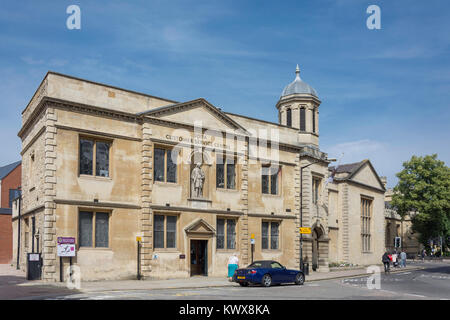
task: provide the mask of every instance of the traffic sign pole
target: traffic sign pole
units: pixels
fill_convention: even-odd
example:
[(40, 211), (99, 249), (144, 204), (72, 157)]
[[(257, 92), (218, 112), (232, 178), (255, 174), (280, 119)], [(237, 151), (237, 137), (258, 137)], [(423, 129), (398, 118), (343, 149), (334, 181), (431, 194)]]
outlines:
[(141, 237), (136, 237), (137, 245), (137, 280), (139, 280), (141, 279), (140, 268), (140, 243), (142, 239)]

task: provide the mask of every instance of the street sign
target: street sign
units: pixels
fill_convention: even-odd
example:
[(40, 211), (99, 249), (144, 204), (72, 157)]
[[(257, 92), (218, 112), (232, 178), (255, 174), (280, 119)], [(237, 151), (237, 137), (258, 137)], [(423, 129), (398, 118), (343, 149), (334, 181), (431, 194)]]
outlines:
[(60, 244), (75, 244), (75, 238), (73, 237), (58, 237), (57, 239), (57, 243)]
[(136, 241), (138, 242), (142, 242), (142, 237), (140, 236), (136, 236)]
[(255, 234), (253, 232), (251, 235), (251, 239), (255, 239)]
[(34, 254), (36, 253), (30, 253), (29, 256), (29, 261), (39, 261), (40, 257), (38, 253)]
[(57, 247), (57, 255), (60, 257), (74, 257), (75, 255), (75, 244), (58, 244)]
[(299, 229), (300, 233), (303, 234), (311, 234), (311, 228), (307, 227), (302, 227), (300, 228)]
[(252, 238), (251, 240), (251, 244), (255, 244), (255, 239)]

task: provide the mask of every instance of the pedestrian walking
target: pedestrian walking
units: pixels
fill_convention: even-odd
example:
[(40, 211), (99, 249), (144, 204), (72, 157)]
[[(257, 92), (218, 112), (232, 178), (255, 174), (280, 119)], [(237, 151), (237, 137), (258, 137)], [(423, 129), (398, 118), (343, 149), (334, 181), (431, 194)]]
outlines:
[(401, 267), (405, 268), (406, 266), (406, 260), (407, 256), (405, 251), (403, 249), (401, 253), (400, 252)]
[(421, 253), (422, 262), (424, 262), (424, 260), (426, 255), (426, 251), (424, 248)]
[(398, 256), (396, 252), (393, 252), (392, 257), (393, 266), (396, 268), (398, 267)]
[(391, 260), (387, 251), (383, 254), (382, 258), (382, 262), (384, 266), (385, 273), (390, 272), (390, 262)]
[(236, 253), (235, 253), (229, 258), (228, 263), (228, 277), (229, 281), (231, 281), (233, 280), (233, 276), (236, 270), (237, 268), (238, 270), (239, 260)]

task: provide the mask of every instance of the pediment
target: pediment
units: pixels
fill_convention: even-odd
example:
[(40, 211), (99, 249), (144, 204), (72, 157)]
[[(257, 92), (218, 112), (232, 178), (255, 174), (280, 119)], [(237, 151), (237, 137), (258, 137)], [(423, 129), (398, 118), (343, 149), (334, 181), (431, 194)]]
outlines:
[(240, 133), (248, 133), (245, 129), (218, 108), (215, 107), (204, 99), (200, 98), (195, 100), (157, 108), (144, 113), (141, 115), (155, 117), (167, 121), (192, 125), (200, 122), (202, 127), (212, 129), (226, 131), (236, 131)]
[(215, 234), (215, 229), (208, 223), (204, 220), (200, 218), (196, 220), (185, 228), (185, 232), (188, 233), (207, 234)]
[(371, 164), (370, 161), (365, 161), (365, 163), (355, 172), (348, 177), (348, 179), (356, 182), (376, 188), (384, 190), (384, 186), (375, 170)]

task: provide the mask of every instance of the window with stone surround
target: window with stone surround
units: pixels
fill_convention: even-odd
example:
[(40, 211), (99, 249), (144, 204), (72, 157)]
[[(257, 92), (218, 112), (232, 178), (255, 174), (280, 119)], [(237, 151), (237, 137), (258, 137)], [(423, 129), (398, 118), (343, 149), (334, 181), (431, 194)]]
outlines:
[(301, 107), (300, 110), (300, 131), (306, 131), (306, 113), (306, 109), (303, 107)]
[(177, 216), (172, 215), (154, 214), (153, 228), (154, 244), (154, 249), (165, 249), (176, 248), (176, 243), (177, 221)]
[(279, 248), (279, 232), (280, 222), (274, 221), (263, 221), (262, 224), (261, 235), (261, 239), (262, 249), (278, 250)]
[(361, 196), (361, 234), (362, 252), (371, 252), (371, 226), (372, 206), (372, 200)]
[(315, 133), (316, 133), (316, 111), (314, 110), (312, 110), (312, 128), (313, 128), (312, 132)]
[(287, 126), (290, 127), (292, 126), (292, 112), (291, 108), (288, 108), (286, 111), (287, 120), (286, 123)]
[(320, 189), (321, 179), (317, 177), (313, 177), (312, 180), (312, 200), (313, 204), (318, 204), (320, 193)]
[(232, 219), (218, 218), (217, 221), (217, 228), (216, 249), (236, 249), (236, 220)]
[(281, 168), (277, 165), (272, 164), (274, 165), (263, 165), (262, 168), (262, 192), (263, 194), (267, 194), (278, 195), (279, 193), (279, 178), (281, 170)]
[(29, 218), (25, 218), (27, 219), (24, 219), (25, 224), (24, 233), (24, 245), (25, 249), (28, 249), (29, 245), (29, 228), (30, 230), (29, 223)]
[(216, 161), (216, 187), (224, 189), (236, 189), (236, 172), (235, 161), (234, 157), (229, 157), (217, 156)]
[(178, 149), (172, 149), (158, 146), (154, 148), (154, 181), (176, 183), (177, 181), (177, 169)]
[(93, 175), (101, 177), (110, 177), (110, 161), (109, 163), (110, 154), (111, 141), (99, 140), (90, 138), (80, 137), (79, 168), (79, 173), (82, 175)]
[(79, 243), (79, 247), (104, 248), (109, 248), (109, 226), (110, 212), (79, 211)]

